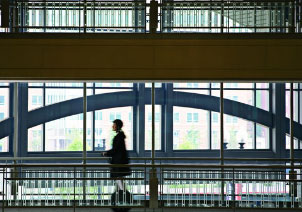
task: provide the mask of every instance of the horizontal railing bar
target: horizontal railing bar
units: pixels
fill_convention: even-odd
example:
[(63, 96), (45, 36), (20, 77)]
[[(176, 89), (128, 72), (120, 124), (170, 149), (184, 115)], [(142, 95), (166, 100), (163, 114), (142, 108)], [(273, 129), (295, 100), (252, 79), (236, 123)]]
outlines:
[(284, 29), (291, 28), (291, 26), (281, 27), (283, 26), (274, 26), (276, 27), (270, 26), (253, 26), (237, 27), (226, 27), (228, 26), (221, 27), (217, 26), (217, 27), (208, 26), (204, 27), (203, 26), (199, 27), (198, 26), (194, 27), (182, 27), (174, 26), (172, 27), (162, 27), (165, 29), (200, 29), (198, 28), (203, 29), (246, 29), (244, 28), (251, 29), (281, 29), (281, 28)]
[(16, 26), (18, 27), (13, 27), (11, 28), (18, 29), (22, 29), (26, 28), (31, 29), (87, 29), (91, 28), (96, 29), (114, 29), (112, 28), (117, 29), (125, 28), (130, 29), (145, 29), (145, 27), (134, 27), (136, 26), (130, 27), (122, 26), (118, 27), (106, 26), (97, 27), (91, 26)]
[(124, 178), (120, 177), (112, 178), (82, 178), (84, 177), (76, 178), (78, 177), (71, 178), (73, 177), (66, 178), (60, 177), (62, 178), (56, 177), (58, 178), (50, 178), (44, 177), (45, 178), (39, 177), (35, 178), (33, 177), (25, 178), (27, 177), (15, 178), (11, 178), (7, 177), (9, 178), (3, 178), (6, 180), (63, 180), (61, 181), (66, 180), (97, 180), (143, 180), (146, 178)]
[(302, 180), (291, 180), (283, 179), (285, 180), (279, 179), (249, 179), (243, 178), (245, 179), (234, 178), (236, 179), (228, 178), (163, 178), (164, 181), (168, 180), (175, 181), (180, 181), (178, 180), (185, 181), (233, 181), (233, 180), (237, 182), (243, 181), (252, 182), (256, 181), (263, 182), (297, 182), (302, 182)]
[[(83, 160), (83, 157), (15, 157), (17, 158), (11, 157), (0, 157), (0, 161), (9, 161), (30, 160)], [(210, 160), (215, 160), (220, 161), (221, 159), (217, 157), (212, 157), (208, 158), (204, 157), (158, 157), (153, 159), (158, 160)], [(235, 160), (242, 161), (291, 161), (291, 159), (289, 158), (224, 158), (224, 160), (232, 160), (237, 161)], [(99, 156), (101, 157), (87, 157), (86, 160), (107, 160), (110, 158), (108, 157), (103, 157)], [(152, 158), (146, 157), (130, 157), (130, 160), (152, 160)], [(301, 161), (302, 163), (302, 159), (296, 158), (295, 161)], [(101, 151), (100, 154), (101, 156)]]
[(249, 169), (254, 168), (258, 168), (265, 169), (263, 168), (290, 169), (302, 169), (302, 165), (298, 165), (294, 166), (286, 165), (209, 165), (203, 164), (205, 165), (195, 164), (153, 164), (155, 165), (149, 164), (6, 164), (2, 165), (1, 163), (0, 168), (19, 167), (71, 167), (75, 168), (92, 167), (145, 167), (152, 168), (150, 167), (165, 168), (218, 168), (235, 168), (233, 169), (239, 168), (243, 169), (245, 168)]

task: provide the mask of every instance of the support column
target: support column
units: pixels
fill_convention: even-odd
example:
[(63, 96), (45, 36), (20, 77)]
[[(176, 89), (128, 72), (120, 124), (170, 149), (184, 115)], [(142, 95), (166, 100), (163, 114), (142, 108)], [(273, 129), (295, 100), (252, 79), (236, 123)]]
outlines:
[(154, 0), (151, 0), (150, 5), (150, 33), (156, 33), (157, 28), (158, 24), (158, 2)]
[[(152, 167), (151, 171), (150, 169), (150, 174), (149, 185), (150, 195), (149, 208), (158, 208), (158, 181), (156, 169), (155, 167)], [(152, 165), (155, 165), (155, 84), (156, 83), (152, 82), (152, 125), (152, 155), (151, 153), (152, 159)]]
[[(85, 81), (83, 84), (83, 164), (86, 165), (87, 153), (87, 148), (86, 150), (87, 142), (87, 106), (87, 84)], [(86, 180), (83, 181), (83, 197), (84, 205), (86, 205)], [(83, 170), (83, 176), (85, 180), (86, 177), (86, 167), (84, 167)]]
[(167, 83), (166, 86), (166, 95), (165, 114), (165, 137), (165, 150), (167, 157), (171, 157), (173, 154), (173, 131), (174, 133), (173, 126), (173, 87), (173, 83)]
[(274, 153), (276, 158), (282, 158), (286, 157), (286, 124), (285, 126), (286, 121), (285, 116), (286, 116), (285, 111), (285, 107), (286, 103), (285, 94), (286, 90), (285, 89), (285, 83), (273, 83), (272, 88), (272, 100), (271, 105), (272, 105), (271, 109), (273, 114), (274, 114), (274, 127), (272, 130), (272, 144), (271, 142), (272, 147), (271, 147)]
[[(223, 84), (221, 81), (220, 86), (220, 165), (224, 165), (224, 101), (223, 88)], [(221, 206), (224, 205), (224, 181), (222, 180), (221, 183)], [(221, 179), (223, 179), (224, 179), (224, 170), (225, 169), (221, 168)]]
[(138, 86), (137, 99), (138, 97), (137, 117), (136, 122), (138, 123), (137, 126), (137, 133), (138, 131), (137, 138), (137, 144), (136, 149), (138, 157), (145, 157), (145, 88), (144, 83), (139, 83)]

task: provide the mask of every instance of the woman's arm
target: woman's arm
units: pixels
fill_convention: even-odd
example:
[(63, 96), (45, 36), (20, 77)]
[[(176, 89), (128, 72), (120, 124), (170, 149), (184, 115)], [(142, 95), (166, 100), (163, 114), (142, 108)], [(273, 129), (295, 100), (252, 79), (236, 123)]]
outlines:
[(113, 144), (112, 149), (111, 149), (106, 152), (104, 152), (104, 156), (108, 156), (111, 157), (119, 151), (120, 151), (121, 147), (120, 149), (120, 139), (118, 135), (113, 139)]

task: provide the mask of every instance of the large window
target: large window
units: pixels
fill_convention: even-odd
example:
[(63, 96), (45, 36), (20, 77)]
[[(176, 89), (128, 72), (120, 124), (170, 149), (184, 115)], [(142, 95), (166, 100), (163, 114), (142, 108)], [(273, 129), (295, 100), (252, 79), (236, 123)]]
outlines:
[[(28, 151), (32, 152), (63, 151), (83, 151), (83, 113), (79, 113), (73, 115), (56, 119), (28, 129)], [(112, 121), (115, 119), (122, 119), (124, 122), (124, 130), (127, 137), (126, 141), (127, 149), (132, 151), (133, 147), (132, 115), (133, 117), (132, 107), (118, 107), (114, 108), (92, 111), (87, 113), (87, 131), (86, 135), (87, 147), (87, 151), (101, 151), (110, 149), (113, 135), (112, 128)], [(28, 110), (33, 110), (45, 106), (51, 105), (62, 102), (83, 97), (83, 83), (29, 83), (28, 92)], [(87, 83), (87, 96), (124, 91), (132, 91), (133, 83)], [(81, 100), (78, 105), (71, 105), (67, 107), (59, 107), (57, 108), (63, 112), (73, 111), (74, 107), (83, 108), (83, 103)], [(89, 99), (87, 103), (89, 105)], [(55, 111), (49, 111), (52, 113)]]
[[(145, 108), (145, 150), (151, 150), (152, 148), (152, 106), (150, 105), (146, 105)], [(159, 105), (155, 105), (155, 150), (161, 150), (162, 146), (162, 141), (161, 136), (162, 134), (161, 129), (162, 125), (161, 114), (162, 116), (161, 106)]]
[[(220, 83), (197, 83), (193, 82), (183, 83), (155, 83), (155, 113), (152, 117), (151, 83), (140, 84), (136, 83), (112, 82), (97, 82), (95, 83), (87, 83), (87, 128), (86, 135), (88, 151), (103, 151), (111, 148), (114, 134), (112, 130), (112, 120), (121, 119), (124, 123), (124, 129), (126, 136), (126, 145), (128, 150), (141, 151), (139, 142), (144, 142), (145, 150), (152, 150), (152, 118), (155, 122), (155, 150), (179, 152), (185, 150), (220, 150), (220, 114), (219, 110), (220, 100)], [(28, 129), (28, 152), (76, 151), (83, 151), (83, 83), (28, 83), (28, 111), (37, 110), (43, 110), (57, 118), (39, 122), (39, 126), (34, 126)], [(248, 120), (236, 110), (239, 106), (251, 111), (261, 110), (270, 112), (270, 85), (266, 83), (225, 83), (224, 88), (225, 108), (229, 108), (224, 115), (224, 139), (227, 149), (270, 149), (271, 129), (264, 124)], [(171, 135), (167, 133), (171, 125), (173, 129)], [(143, 131), (140, 126), (145, 126)], [(44, 118), (36, 117), (41, 120)], [(144, 115), (143, 119), (140, 115)]]
[[(220, 115), (218, 111), (204, 111), (202, 115), (197, 109), (187, 108), (182, 110), (178, 107), (173, 107), (174, 118), (173, 127), (174, 133), (173, 140), (173, 145), (174, 149), (220, 149)], [(227, 149), (270, 149), (270, 130), (269, 128), (247, 120), (238, 117), (225, 114), (224, 117), (224, 142), (226, 143)], [(224, 83), (224, 98), (232, 101), (242, 103), (257, 108), (268, 111), (270, 111), (270, 97), (269, 93), (270, 87), (269, 83)], [(185, 92), (220, 97), (220, 83), (188, 83), (173, 83), (174, 92)], [(188, 99), (182, 101), (190, 101), (192, 105), (197, 103), (199, 101), (204, 101), (201, 99)], [(201, 146), (195, 145), (196, 139)], [(216, 108), (219, 108), (219, 100), (217, 102)], [(183, 121), (179, 121), (179, 117), (183, 117)], [(215, 105), (208, 105), (207, 107), (215, 107)], [(184, 130), (189, 127), (193, 129), (190, 130)], [(183, 145), (183, 143), (190, 143), (190, 145)], [(194, 138), (187, 139), (189, 136)]]
[[(293, 83), (293, 110), (294, 108), (293, 115), (293, 120), (298, 123), (301, 124), (302, 124), (302, 113), (301, 107), (302, 99), (301, 94), (302, 96), (302, 83)], [(289, 118), (290, 118), (290, 83), (286, 83), (286, 117)], [(294, 141), (294, 148), (297, 149), (302, 149), (302, 140), (295, 138)], [(290, 149), (290, 137), (287, 133), (286, 140), (286, 148), (289, 149)]]
[[(9, 108), (10, 104), (9, 97), (9, 84), (7, 83), (0, 83), (0, 122), (4, 120), (5, 119), (9, 118)], [(5, 137), (5, 138), (0, 139), (0, 152), (8, 152), (9, 150), (9, 137)]]
[(179, 114), (179, 121), (173, 119), (173, 127), (174, 133), (173, 139), (177, 141), (173, 143), (173, 150), (192, 150), (205, 149), (209, 149), (209, 134), (208, 136), (209, 130), (209, 119), (208, 121), (209, 116), (209, 112), (204, 110), (181, 107), (174, 106), (172, 111), (176, 114)]

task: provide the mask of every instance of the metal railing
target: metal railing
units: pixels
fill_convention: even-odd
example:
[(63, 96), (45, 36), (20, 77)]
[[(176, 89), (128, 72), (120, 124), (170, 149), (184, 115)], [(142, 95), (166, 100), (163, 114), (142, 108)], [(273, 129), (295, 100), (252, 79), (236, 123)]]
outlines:
[(177, 1), (163, 0), (155, 4), (149, 1), (137, 0), (114, 1), (94, 0), (95, 1), (81, 0), (76, 1), (68, 0), (50, 0), (42, 1), (18, 0), (12, 1), (6, 0), (2, 0), (0, 7), (2, 32), (21, 33), (29, 32), (34, 33), (151, 33), (246, 33), (301, 33), (301, 1), (295, 0), (233, 0), (211, 1), (207, 0), (187, 1)]
[[(150, 164), (150, 158), (135, 158), (135, 160), (145, 162), (122, 166), (131, 166), (132, 174), (123, 179), (125, 189), (119, 190), (117, 179), (110, 178), (109, 168), (120, 165), (98, 164), (73, 164), (64, 163), (60, 164), (4, 163), (0, 165), (0, 189), (1, 193), (0, 198), (3, 209), (10, 207), (87, 207), (148, 207), (152, 200), (151, 196), (155, 196), (159, 207), (164, 208), (177, 207), (192, 208), (196, 207), (235, 208), (273, 208), (278, 209), (289, 208), (302, 209), (302, 195), (301, 160), (297, 160), (295, 166), (277, 165), (236, 165), (196, 164), (190, 163), (180, 164), (162, 163), (166, 161), (183, 159), (181, 158), (157, 158), (158, 163), (154, 165)], [(156, 194), (152, 194), (150, 172), (155, 169), (158, 180)], [(279, 159), (283, 164), (289, 159)], [(195, 158), (195, 160), (208, 160), (205, 158)], [(274, 159), (257, 159), (271, 161)], [(27, 161), (31, 158), (22, 158)]]

